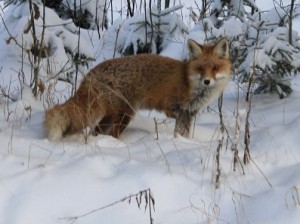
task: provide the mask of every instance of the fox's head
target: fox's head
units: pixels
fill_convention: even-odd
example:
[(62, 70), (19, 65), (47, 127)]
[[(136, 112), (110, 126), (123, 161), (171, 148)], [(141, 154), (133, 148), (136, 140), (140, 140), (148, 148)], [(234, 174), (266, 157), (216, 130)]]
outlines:
[(229, 48), (227, 40), (223, 38), (213, 45), (199, 45), (194, 41), (190, 39), (188, 41), (188, 46), (190, 55), (190, 59), (188, 63), (189, 78), (192, 80), (193, 85), (208, 87), (214, 86), (219, 81), (223, 80), (228, 81), (231, 76), (232, 72), (230, 58)]

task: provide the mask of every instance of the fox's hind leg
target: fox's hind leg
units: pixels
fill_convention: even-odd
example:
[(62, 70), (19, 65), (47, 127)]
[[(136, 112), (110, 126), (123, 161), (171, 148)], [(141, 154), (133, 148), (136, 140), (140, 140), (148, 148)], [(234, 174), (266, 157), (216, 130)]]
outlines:
[(119, 138), (120, 134), (123, 132), (130, 122), (135, 113), (129, 111), (127, 112), (120, 112), (109, 115), (104, 116), (102, 120), (100, 120), (96, 127), (93, 129), (92, 133), (93, 135), (104, 134), (110, 135), (116, 138)]
[(112, 126), (108, 134), (116, 138), (119, 138), (120, 134), (123, 132), (130, 122), (132, 118), (135, 115), (133, 114), (135, 113), (127, 111), (129, 112), (118, 113), (113, 115), (112, 118)]
[(112, 116), (104, 116), (94, 128), (93, 127), (92, 134), (96, 136), (96, 135), (101, 134), (108, 134), (111, 129), (112, 125)]

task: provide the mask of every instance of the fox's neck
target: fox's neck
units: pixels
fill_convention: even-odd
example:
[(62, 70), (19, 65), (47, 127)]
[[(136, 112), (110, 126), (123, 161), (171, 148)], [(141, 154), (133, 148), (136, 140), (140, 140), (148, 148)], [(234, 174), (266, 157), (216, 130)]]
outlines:
[(178, 68), (174, 68), (174, 73), (180, 72), (181, 76), (179, 76), (180, 78), (179, 86), (177, 82), (177, 85), (179, 88), (180, 86), (180, 90), (176, 93), (182, 95), (184, 99), (190, 99), (190, 90), (192, 87), (191, 83), (189, 79), (188, 63), (186, 62), (180, 62), (182, 63), (180, 67), (180, 70), (182, 71), (178, 71)]

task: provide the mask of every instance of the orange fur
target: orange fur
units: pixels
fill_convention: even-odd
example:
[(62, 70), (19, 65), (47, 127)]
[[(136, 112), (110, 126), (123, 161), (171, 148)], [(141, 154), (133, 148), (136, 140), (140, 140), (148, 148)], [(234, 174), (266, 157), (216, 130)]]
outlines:
[[(75, 133), (87, 127), (95, 125), (99, 122), (96, 131), (111, 135), (115, 137), (119, 137), (120, 133), (124, 130), (134, 115), (137, 109), (141, 108), (146, 109), (154, 109), (165, 112), (167, 116), (176, 118), (176, 113), (177, 108), (186, 108), (193, 107), (198, 108), (199, 104), (189, 105), (195, 97), (198, 97), (197, 92), (202, 84), (198, 83), (200, 79), (214, 79), (216, 74), (221, 71), (229, 77), (231, 74), (231, 65), (229, 60), (229, 56), (224, 57), (220, 54), (224, 53), (221, 44), (201, 46), (190, 40), (189, 43), (191, 58), (188, 62), (184, 62), (157, 55), (145, 54), (109, 60), (98, 65), (89, 72), (74, 95), (62, 105), (57, 105), (46, 112), (45, 123), (46, 135), (49, 140), (58, 140), (67, 135)], [(225, 43), (228, 49), (227, 41)]]

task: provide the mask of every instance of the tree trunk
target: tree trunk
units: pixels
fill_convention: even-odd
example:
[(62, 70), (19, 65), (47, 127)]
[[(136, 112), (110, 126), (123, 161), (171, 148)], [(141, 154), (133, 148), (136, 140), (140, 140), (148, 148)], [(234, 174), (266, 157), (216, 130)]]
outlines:
[(290, 16), (289, 25), (289, 44), (293, 46), (293, 42), (292, 39), (293, 41), (292, 34), (292, 26), (293, 16), (294, 6), (295, 0), (291, 0), (290, 14), (289, 18)]
[(165, 9), (169, 8), (170, 2), (170, 0), (165, 0)]

